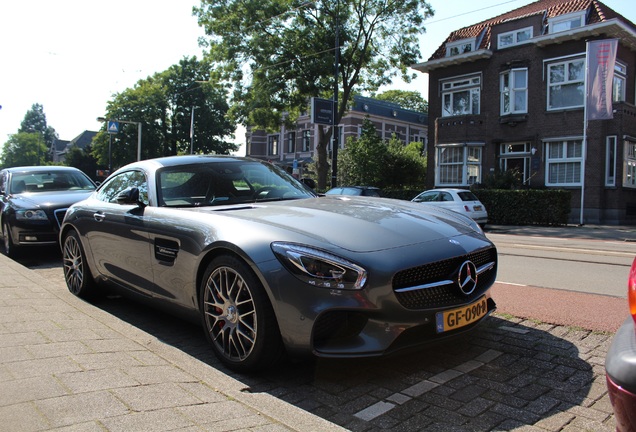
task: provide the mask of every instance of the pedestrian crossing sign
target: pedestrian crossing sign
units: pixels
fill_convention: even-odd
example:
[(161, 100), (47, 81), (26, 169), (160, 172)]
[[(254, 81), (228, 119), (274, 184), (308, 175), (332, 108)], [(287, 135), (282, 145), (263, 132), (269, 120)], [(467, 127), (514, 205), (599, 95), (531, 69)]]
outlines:
[(119, 122), (113, 121), (108, 121), (108, 125), (107, 132), (113, 134), (117, 134), (119, 130)]

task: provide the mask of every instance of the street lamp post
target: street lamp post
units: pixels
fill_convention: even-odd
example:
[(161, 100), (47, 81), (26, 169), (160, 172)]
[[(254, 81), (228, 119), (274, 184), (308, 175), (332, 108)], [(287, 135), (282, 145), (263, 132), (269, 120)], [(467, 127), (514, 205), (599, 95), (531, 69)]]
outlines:
[[(141, 161), (141, 153), (142, 131), (142, 122), (137, 122), (121, 120), (108, 120), (104, 117), (98, 117), (96, 121), (102, 122), (111, 121), (115, 121), (119, 123), (133, 124), (137, 125), (138, 133), (137, 157), (137, 161)], [(110, 157), (110, 147), (109, 149), (109, 159)], [(110, 169), (110, 160), (109, 162), (109, 171)]]

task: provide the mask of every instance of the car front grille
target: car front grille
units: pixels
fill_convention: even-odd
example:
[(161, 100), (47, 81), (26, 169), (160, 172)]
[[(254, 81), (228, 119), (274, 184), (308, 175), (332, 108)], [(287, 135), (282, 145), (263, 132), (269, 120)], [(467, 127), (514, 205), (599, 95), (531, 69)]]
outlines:
[[(448, 308), (465, 304), (478, 298), (490, 287), (496, 278), (497, 260), (496, 248), (490, 247), (469, 254), (424, 265), (401, 271), (393, 279), (393, 289), (400, 304), (408, 309)], [(482, 272), (478, 275), (476, 288), (469, 296), (463, 294), (455, 281), (461, 265), (468, 260), (473, 262), (478, 269), (482, 268)]]
[(60, 227), (62, 223), (66, 213), (67, 209), (65, 208), (63, 209), (58, 209), (54, 211), (54, 215), (58, 225), (58, 227)]

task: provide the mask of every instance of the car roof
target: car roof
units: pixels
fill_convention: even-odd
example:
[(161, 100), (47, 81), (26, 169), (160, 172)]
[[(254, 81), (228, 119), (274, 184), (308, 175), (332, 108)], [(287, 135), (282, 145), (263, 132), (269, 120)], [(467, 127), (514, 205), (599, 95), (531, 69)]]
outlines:
[(2, 170), (13, 173), (20, 172), (43, 171), (78, 171), (78, 169), (74, 167), (64, 166), (59, 166), (53, 165), (49, 166), (45, 165), (43, 166), (29, 166), (11, 167), (5, 168)]
[(214, 162), (246, 161), (263, 163), (263, 161), (251, 158), (227, 155), (181, 155), (177, 156), (170, 156), (133, 162), (121, 168), (131, 168), (141, 166), (148, 168), (148, 167), (152, 167), (155, 169), (184, 165), (204, 164)]

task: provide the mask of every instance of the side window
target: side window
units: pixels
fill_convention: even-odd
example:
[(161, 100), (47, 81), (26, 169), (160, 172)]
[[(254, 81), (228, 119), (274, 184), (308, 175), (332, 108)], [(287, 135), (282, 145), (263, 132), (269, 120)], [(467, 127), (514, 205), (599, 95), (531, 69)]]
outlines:
[(5, 172), (0, 172), (0, 193), (4, 194), (5, 193), (6, 183), (6, 176), (7, 176)]
[(144, 174), (139, 171), (127, 171), (116, 176), (111, 179), (101, 188), (97, 194), (97, 199), (106, 202), (116, 203), (116, 198), (119, 193), (130, 187), (138, 187), (140, 194), (140, 200), (146, 204), (149, 204), (148, 197), (148, 185)]
[(446, 202), (453, 201), (453, 200), (452, 196), (448, 193), (445, 192), (441, 194), (440, 200)]
[(431, 192), (423, 194), (420, 198), (421, 202), (434, 202), (439, 200), (439, 192)]

